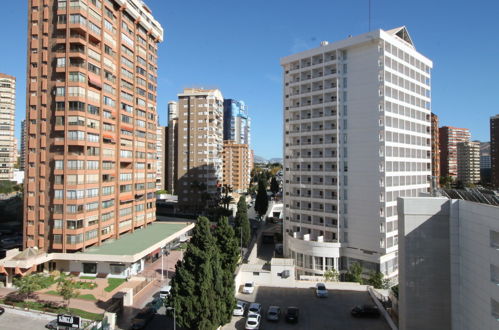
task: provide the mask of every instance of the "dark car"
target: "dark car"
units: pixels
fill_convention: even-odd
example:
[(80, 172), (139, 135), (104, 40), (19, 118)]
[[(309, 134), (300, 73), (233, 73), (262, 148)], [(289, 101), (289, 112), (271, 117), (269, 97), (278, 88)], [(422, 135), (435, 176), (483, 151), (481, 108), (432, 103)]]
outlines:
[(0, 307), (0, 315), (2, 315), (5, 311), (6, 310), (2, 307)]
[(297, 323), (298, 322), (299, 314), (299, 309), (296, 307), (288, 307), (286, 313), (285, 318), (287, 322)]
[(363, 305), (361, 306), (355, 306), (351, 311), (351, 315), (355, 317), (369, 317), (376, 318), (380, 316), (380, 312), (377, 306), (371, 305)]
[(132, 319), (132, 329), (143, 329), (146, 325), (154, 316), (156, 312), (155, 308), (149, 307), (148, 307), (143, 309)]

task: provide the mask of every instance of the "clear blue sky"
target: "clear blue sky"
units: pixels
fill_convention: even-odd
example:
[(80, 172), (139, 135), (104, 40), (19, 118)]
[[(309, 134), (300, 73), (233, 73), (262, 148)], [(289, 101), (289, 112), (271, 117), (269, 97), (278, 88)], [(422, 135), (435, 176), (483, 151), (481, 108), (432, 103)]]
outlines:
[[(199, 0), (184, 1), (145, 0), (165, 30), (165, 42), (160, 45), (159, 55), (158, 110), (161, 125), (166, 125), (166, 105), (185, 87), (219, 87), (226, 98), (242, 99), (247, 103), (252, 119), (252, 144), (256, 154), (265, 158), (282, 157), (282, 95), (280, 58), (295, 52), (318, 46), (321, 40), (335, 41), (366, 32), (368, 28), (368, 0), (336, 1), (257, 0), (249, 1), (219, 0), (211, 1)], [(406, 25), (418, 50), (434, 61), (432, 85), (433, 110), (440, 118), (440, 124), (470, 128), (474, 139), (489, 141), (489, 117), (499, 112), (499, 1), (433, 0), (404, 1), (396, 0), (372, 0), (372, 27), (386, 29)], [(27, 0), (2, 1), (0, 16), (3, 27), (0, 31), (0, 72), (17, 76), (17, 134), (21, 121), (25, 116), (25, 97)]]

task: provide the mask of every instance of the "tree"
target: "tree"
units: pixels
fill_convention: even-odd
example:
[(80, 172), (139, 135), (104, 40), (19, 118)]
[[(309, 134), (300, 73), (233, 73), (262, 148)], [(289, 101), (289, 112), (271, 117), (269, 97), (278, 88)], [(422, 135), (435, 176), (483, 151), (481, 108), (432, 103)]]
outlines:
[(35, 291), (41, 290), (43, 288), (39, 280), (39, 277), (34, 274), (30, 274), (23, 277), (15, 278), (13, 280), (13, 284), (18, 288), (18, 292), (23, 295), (27, 298), (31, 297)]
[(381, 272), (377, 271), (371, 271), (369, 274), (369, 278), (367, 279), (366, 284), (367, 284), (374, 287), (374, 288), (379, 289), (383, 288), (383, 275)]
[(356, 262), (351, 264), (346, 274), (345, 278), (347, 282), (355, 282), (362, 283), (362, 267), (358, 262), (357, 264)]
[(278, 193), (280, 189), (279, 184), (277, 181), (276, 176), (272, 177), (270, 184), (270, 189), (271, 191), (274, 195)]
[(266, 188), (266, 183), (267, 182), (262, 179), (260, 179), (258, 183), (258, 190), (255, 202), (255, 206), (254, 207), (259, 216), (262, 217), (265, 215), (268, 209), (268, 198)]
[(229, 185), (223, 185), (222, 188), (222, 193), (224, 194), (221, 199), (221, 203), (228, 211), (230, 203), (234, 200), (232, 196), (230, 195), (229, 195), (233, 190), (233, 188)]
[(251, 231), (247, 213), (247, 206), (245, 197), (241, 196), (238, 202), (237, 207), (237, 211), (235, 219), (235, 237), (238, 242), (243, 246), (248, 246), (251, 236)]
[(58, 281), (57, 288), (57, 293), (62, 296), (66, 303), (66, 306), (69, 307), (70, 299), (76, 297), (80, 294), (79, 293), (76, 289), (76, 285), (75, 281), (71, 278), (60, 278), (62, 279)]
[(333, 281), (337, 282), (339, 277), (339, 273), (335, 268), (328, 270), (324, 273), (324, 277), (326, 281)]
[(443, 188), (450, 189), (451, 187), (454, 182), (453, 178), (450, 176), (442, 176), (444, 177), (440, 177), (440, 186)]
[(235, 306), (235, 289), (234, 276), (236, 269), (239, 256), (239, 251), (238, 242), (234, 234), (233, 228), (229, 225), (227, 217), (220, 217), (213, 234), (216, 240), (216, 242), (220, 255), (221, 268), (223, 273), (222, 276), (223, 288), (222, 295), (220, 300), (225, 304), (225, 313), (221, 315), (221, 320), (223, 324), (230, 322), (231, 318), (231, 314)]
[(205, 217), (199, 217), (193, 231), (193, 235), (185, 253), (183, 260), (177, 262), (175, 276), (171, 282), (171, 295), (166, 303), (175, 308), (177, 321), (180, 326), (191, 329), (215, 329), (224, 322), (227, 313), (233, 312), (227, 310), (227, 302), (223, 301), (224, 285), (223, 280), (224, 274), (221, 267), (220, 256), (215, 240), (211, 233), (209, 220)]

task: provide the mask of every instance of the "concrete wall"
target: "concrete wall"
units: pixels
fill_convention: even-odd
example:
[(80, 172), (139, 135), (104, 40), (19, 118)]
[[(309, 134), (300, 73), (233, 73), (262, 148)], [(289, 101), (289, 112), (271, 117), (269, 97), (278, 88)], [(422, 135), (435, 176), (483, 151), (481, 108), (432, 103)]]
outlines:
[[(108, 274), (108, 277), (115, 278), (127, 278), (137, 274), (144, 269), (144, 259), (132, 264), (130, 263), (124, 263), (125, 267), (124, 271), (120, 274), (111, 274), (110, 264), (116, 264), (118, 263), (102, 262), (97, 262), (97, 273), (103, 273)], [(69, 272), (80, 272), (80, 276), (93, 276), (97, 274), (87, 274), (83, 273), (83, 262), (79, 261), (69, 261)], [(94, 263), (92, 262), (85, 262), (88, 263)]]
[(454, 200), (427, 197), (429, 198), (407, 198), (399, 199), (399, 247), (400, 278), (399, 291), (399, 324), (401, 329), (450, 329), (457, 330), (480, 329), (499, 329), (499, 270), (499, 217), (499, 207), (461, 200)]
[(414, 330), (418, 329), (437, 330), (451, 329), (450, 293), (450, 253), (449, 220), (450, 211), (449, 200), (445, 198), (398, 198), (399, 227), (399, 327), (403, 330)]
[(452, 328), (457, 330), (478, 329), (499, 329), (499, 323), (492, 313), (492, 299), (499, 303), (499, 287), (496, 281), (491, 281), (491, 268), (499, 266), (499, 252), (497, 248), (491, 246), (491, 231), (499, 232), (499, 207), (465, 201), (464, 200), (451, 201), (456, 205), (452, 207), (451, 218), (451, 254), (452, 262), (451, 266), (452, 276), (452, 307), (453, 311)]

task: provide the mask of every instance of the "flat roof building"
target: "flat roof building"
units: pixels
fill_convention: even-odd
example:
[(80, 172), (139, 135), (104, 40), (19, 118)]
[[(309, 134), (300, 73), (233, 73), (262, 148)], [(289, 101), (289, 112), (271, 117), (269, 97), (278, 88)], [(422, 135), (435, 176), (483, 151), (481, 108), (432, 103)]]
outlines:
[(134, 0), (79, 1), (29, 0), (28, 63), (26, 94), (26, 137), (24, 207), (24, 247), (49, 252), (78, 252), (146, 226), (155, 221), (156, 161), (156, 132), (157, 120), (156, 105), (158, 45), (163, 39), (163, 30), (143, 1)]
[(223, 147), (223, 185), (232, 187), (234, 192), (245, 193), (249, 187), (250, 181), (250, 174), (251, 168), (249, 156), (248, 144), (238, 144), (231, 140), (225, 140)]
[(457, 144), (457, 156), (458, 174), (457, 178), (462, 184), (467, 185), (472, 185), (477, 184), (480, 180), (480, 142), (461, 142)]
[(490, 154), (491, 158), (492, 178), (492, 185), (497, 189), (499, 189), (499, 114), (490, 118)]
[(14, 180), (14, 169), (17, 162), (17, 143), (15, 143), (15, 127), (16, 89), (16, 78), (12, 76), (0, 73), (0, 156), (0, 180)]
[(441, 176), (446, 177), (448, 176), (454, 178), (452, 179), (457, 179), (458, 174), (457, 155), (457, 144), (460, 142), (470, 142), (470, 133), (469, 129), (465, 128), (460, 128), (448, 126), (444, 126), (439, 129), (440, 160), (441, 163), (440, 168)]

